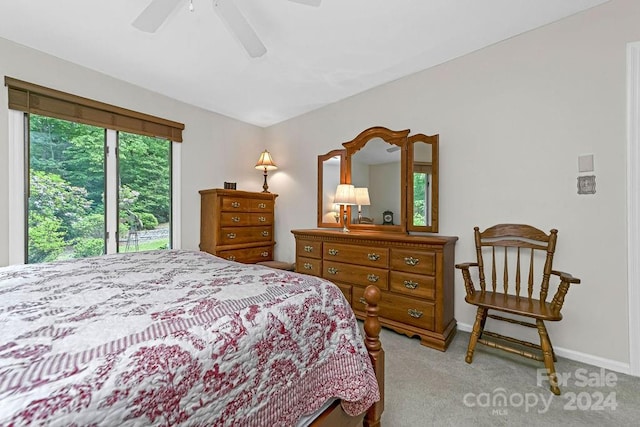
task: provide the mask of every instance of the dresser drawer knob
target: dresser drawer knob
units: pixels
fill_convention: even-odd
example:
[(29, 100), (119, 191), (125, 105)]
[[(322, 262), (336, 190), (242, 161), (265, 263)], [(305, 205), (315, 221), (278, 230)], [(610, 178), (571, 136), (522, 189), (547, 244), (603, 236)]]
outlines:
[(258, 206), (258, 208), (263, 209), (267, 208), (266, 207), (266, 204), (264, 203), (259, 203)]
[(227, 257), (227, 260), (231, 261), (235, 261), (236, 259), (236, 257), (232, 255), (231, 255)]
[(415, 289), (418, 287), (418, 283), (410, 280), (405, 280), (404, 282), (404, 286), (408, 289)]
[(364, 297), (360, 297), (359, 300), (360, 303), (365, 304), (366, 304), (366, 299)]
[(371, 261), (378, 261), (380, 259), (380, 255), (375, 253), (369, 253), (368, 255), (368, 259)]
[(405, 257), (404, 260), (407, 265), (414, 266), (418, 264), (419, 263), (419, 259), (411, 257)]
[(236, 238), (236, 234), (234, 233), (228, 233), (227, 236), (229, 239), (234, 239)]
[(313, 252), (313, 246), (309, 245), (305, 245), (307, 246), (304, 246), (304, 251), (309, 253), (312, 252)]
[(267, 257), (269, 256), (269, 252), (267, 251), (263, 251), (262, 253), (261, 251), (261, 256), (263, 257)]
[(311, 263), (307, 262), (306, 261), (303, 265), (304, 269), (308, 270), (312, 270), (313, 269), (313, 265)]
[(332, 256), (337, 256), (339, 252), (337, 249), (331, 248), (329, 249), (328, 250), (328, 254)]
[(373, 283), (378, 282), (378, 281), (380, 277), (378, 275), (372, 274), (368, 274), (367, 277), (368, 281)]
[(336, 275), (338, 273), (338, 269), (333, 267), (329, 267), (327, 270), (328, 273), (334, 275)]
[(266, 218), (262, 216), (258, 218), (258, 221), (261, 222), (266, 222)]
[(417, 319), (422, 317), (423, 316), (423, 312), (416, 309), (409, 309), (408, 312), (408, 314), (412, 317)]
[(240, 202), (234, 201), (231, 203), (231, 206), (234, 208), (239, 208), (240, 206)]
[(269, 236), (269, 231), (265, 231), (267, 230), (263, 231), (262, 230), (261, 234), (264, 238), (265, 237)]
[(235, 216), (231, 218), (232, 222), (240, 222), (240, 218), (241, 217)]

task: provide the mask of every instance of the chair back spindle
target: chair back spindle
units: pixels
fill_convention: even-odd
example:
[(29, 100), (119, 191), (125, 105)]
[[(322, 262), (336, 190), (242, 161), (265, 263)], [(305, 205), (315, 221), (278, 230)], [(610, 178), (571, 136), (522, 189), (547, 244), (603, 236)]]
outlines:
[(504, 259), (503, 280), (503, 288), (504, 294), (508, 294), (508, 279), (508, 258), (507, 254), (508, 254), (506, 247), (504, 250)]
[(534, 269), (534, 251), (532, 248), (530, 251), (530, 256), (528, 284), (528, 298), (531, 299), (533, 294), (534, 281), (534, 277), (533, 273)]
[(515, 286), (516, 284), (516, 294), (519, 298), (520, 294), (521, 286), (520, 270), (520, 249), (518, 246), (517, 251), (516, 272), (516, 281)]

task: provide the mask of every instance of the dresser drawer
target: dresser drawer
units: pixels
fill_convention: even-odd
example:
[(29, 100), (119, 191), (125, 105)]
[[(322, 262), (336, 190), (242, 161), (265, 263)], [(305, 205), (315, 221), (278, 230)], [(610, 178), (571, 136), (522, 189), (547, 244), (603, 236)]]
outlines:
[(270, 200), (254, 199), (229, 196), (223, 196), (221, 202), (221, 210), (228, 212), (274, 212), (274, 201)]
[(323, 259), (328, 260), (363, 265), (367, 265), (380, 268), (387, 268), (389, 260), (389, 250), (386, 248), (380, 248), (354, 245), (350, 245), (325, 242), (323, 248)]
[(418, 274), (435, 275), (435, 271), (436, 259), (435, 252), (398, 249), (391, 248), (391, 269), (394, 270), (403, 271)]
[(296, 272), (321, 277), (322, 273), (322, 260), (315, 258), (309, 258), (297, 256), (296, 261)]
[(300, 239), (296, 239), (296, 255), (299, 257), (318, 258), (319, 260), (322, 256), (322, 242), (317, 241)]
[(396, 292), (415, 297), (434, 300), (435, 296), (436, 281), (434, 276), (428, 276), (402, 272), (392, 271), (390, 273), (390, 290)]
[[(420, 301), (407, 297), (396, 295), (386, 292), (382, 292), (379, 304), (379, 315), (384, 318), (395, 321), (415, 326), (424, 329), (433, 330), (435, 325), (435, 304), (424, 301)], [(364, 288), (356, 287), (352, 287), (352, 306), (357, 310), (362, 311), (366, 311), (366, 305), (364, 301)]]
[(220, 224), (222, 227), (235, 226), (248, 226), (273, 225), (273, 213), (267, 213), (263, 214), (257, 213), (235, 212), (222, 212), (220, 215)]
[(245, 263), (254, 263), (262, 261), (269, 261), (273, 260), (273, 247), (270, 245), (266, 246), (220, 251), (215, 255), (228, 260)]
[(373, 284), (383, 290), (388, 290), (388, 270), (342, 263), (325, 260), (323, 260), (322, 277), (334, 282), (338, 282), (366, 286)]
[(227, 245), (265, 241), (270, 241), (273, 239), (272, 232), (272, 227), (270, 226), (256, 227), (253, 226), (249, 227), (221, 227), (220, 244), (223, 245)]

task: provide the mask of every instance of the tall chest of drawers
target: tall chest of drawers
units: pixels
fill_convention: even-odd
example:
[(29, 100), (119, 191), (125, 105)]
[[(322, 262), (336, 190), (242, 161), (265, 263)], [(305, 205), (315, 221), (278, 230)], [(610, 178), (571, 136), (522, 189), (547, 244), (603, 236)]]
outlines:
[(296, 271), (325, 278), (337, 284), (350, 303), (357, 317), (365, 318), (364, 288), (372, 283), (380, 288), (382, 296), (379, 306), (380, 321), (382, 325), (409, 336), (420, 336), (421, 344), (445, 351), (457, 330), (454, 315), (454, 265), (456, 237), (407, 235), (401, 233), (355, 232), (345, 233), (333, 230), (311, 229), (307, 230), (292, 230), (296, 240)]
[(200, 249), (229, 260), (247, 263), (253, 263), (273, 260), (274, 238), (274, 211), (276, 194), (217, 189), (200, 190), (201, 203)]

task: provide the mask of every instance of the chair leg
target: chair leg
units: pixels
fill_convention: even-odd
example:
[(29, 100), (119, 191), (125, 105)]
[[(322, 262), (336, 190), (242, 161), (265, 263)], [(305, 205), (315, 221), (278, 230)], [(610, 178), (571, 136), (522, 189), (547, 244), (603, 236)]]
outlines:
[(553, 357), (553, 361), (556, 362), (557, 362), (557, 359), (554, 348), (553, 349), (553, 344), (551, 342), (550, 338), (547, 333), (548, 340), (549, 338), (549, 343), (551, 348), (551, 352)]
[(482, 334), (486, 320), (487, 313), (487, 309), (482, 307), (478, 307), (476, 318), (470, 338), (467, 353), (465, 359), (466, 363), (472, 363), (473, 355), (476, 345), (478, 340)]
[(553, 351), (544, 322), (538, 319), (536, 322), (541, 344), (545, 367), (548, 375), (550, 386), (550, 390), (556, 395), (560, 395), (560, 390), (558, 386), (557, 378), (554, 365), (554, 355)]

